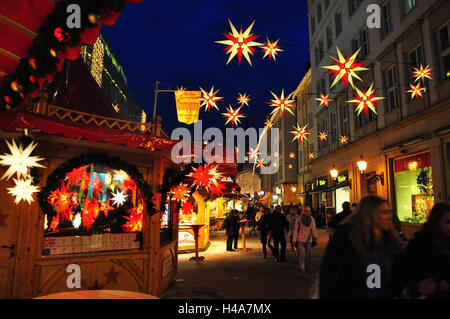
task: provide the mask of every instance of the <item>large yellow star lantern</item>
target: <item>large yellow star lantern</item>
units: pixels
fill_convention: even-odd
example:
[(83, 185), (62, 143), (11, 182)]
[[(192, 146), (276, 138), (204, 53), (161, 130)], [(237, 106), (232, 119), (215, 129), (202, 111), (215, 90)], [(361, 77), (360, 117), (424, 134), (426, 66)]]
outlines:
[(15, 197), (15, 204), (19, 204), (22, 200), (28, 202), (28, 205), (29, 204), (34, 201), (33, 196), (33, 194), (39, 191), (39, 187), (37, 186), (32, 185), (33, 182), (31, 178), (25, 179), (17, 179), (13, 178), (14, 182), (15, 182), (15, 186), (11, 188), (8, 188), (8, 193)]
[(417, 82), (422, 79), (422, 83), (425, 83), (425, 78), (431, 79), (433, 78), (429, 75), (432, 73), (432, 69), (428, 66), (427, 65), (424, 69), (423, 65), (421, 65), (420, 68), (414, 68), (413, 76), (415, 77), (415, 82)]
[(329, 95), (327, 95), (321, 94), (320, 98), (316, 98), (316, 100), (320, 102), (320, 105), (318, 106), (324, 106), (328, 107), (330, 102), (332, 101), (329, 97)]
[(377, 115), (376, 108), (377, 107), (376, 103), (381, 100), (386, 99), (383, 97), (377, 97), (373, 88), (373, 84), (372, 84), (367, 91), (363, 91), (363, 92), (357, 88), (355, 88), (357, 93), (357, 97), (356, 95), (353, 100), (348, 101), (348, 103), (354, 103), (356, 104), (355, 108), (355, 112), (357, 112), (358, 117), (364, 109), (366, 118), (368, 117), (368, 113), (369, 109), (375, 113)]
[(218, 111), (219, 109), (217, 105), (217, 102), (223, 100), (223, 97), (219, 97), (215, 95), (221, 90), (217, 90), (215, 93), (214, 91), (214, 85), (209, 93), (204, 90), (201, 87), (200, 89), (202, 93), (202, 97), (200, 99), (201, 103), (200, 107), (205, 106), (205, 111), (210, 111), (211, 107), (215, 107)]
[(277, 53), (285, 50), (280, 49), (280, 47), (278, 44), (279, 40), (272, 42), (267, 38), (267, 42), (263, 45), (263, 52), (266, 54), (263, 56), (263, 60), (266, 56), (269, 56), (269, 60), (274, 59), (275, 62), (276, 60), (276, 56), (279, 54)]
[(351, 57), (349, 54), (348, 60), (344, 58), (338, 47), (337, 46), (337, 51), (339, 60), (332, 57), (330, 57), (336, 65), (328, 66), (323, 66), (322, 68), (331, 70), (326, 73), (334, 74), (335, 79), (331, 86), (334, 87), (339, 81), (343, 81), (345, 84), (346, 91), (348, 87), (348, 82), (354, 89), (353, 77), (361, 81), (363, 80), (358, 76), (356, 72), (367, 70), (370, 69), (362, 67), (368, 63), (357, 63), (357, 57), (359, 53), (360, 49), (355, 53)]
[(242, 108), (244, 105), (249, 106), (249, 102), (251, 101), (249, 97), (250, 96), (245, 93), (243, 95), (240, 93), (239, 92), (239, 97), (237, 99), (239, 103), (241, 106)]
[(240, 107), (237, 109), (233, 109), (230, 104), (229, 109), (227, 109), (227, 113), (222, 113), (222, 114), (227, 120), (225, 124), (226, 125), (231, 122), (233, 126), (237, 126), (238, 123), (240, 123), (240, 118), (246, 117), (243, 114), (239, 113), (239, 112), (242, 107)]
[(251, 60), (249, 54), (254, 55), (256, 51), (253, 47), (258, 47), (264, 44), (253, 41), (260, 36), (250, 33), (253, 27), (255, 22), (254, 22), (247, 28), (245, 32), (242, 32), (242, 27), (239, 32), (238, 32), (230, 20), (229, 22), (232, 32), (223, 34), (228, 40), (216, 41), (214, 42), (217, 43), (227, 45), (225, 49), (226, 54), (230, 54), (227, 64), (236, 56), (237, 56), (239, 67), (242, 60), (242, 56), (244, 56), (248, 63), (252, 66)]
[(422, 88), (420, 83), (416, 84), (418, 85), (410, 84), (410, 90), (406, 91), (411, 94), (411, 99), (415, 99), (414, 98), (418, 99), (418, 98), (423, 96), (423, 92), (425, 91), (425, 88)]
[(298, 140), (301, 144), (304, 140), (308, 140), (307, 137), (310, 133), (307, 129), (308, 124), (306, 124), (302, 129), (297, 123), (297, 127), (293, 126), (293, 128), (296, 130), (289, 132), (294, 135), (294, 137), (293, 141)]
[(273, 114), (279, 111), (281, 112), (281, 116), (283, 119), (284, 111), (287, 111), (293, 115), (295, 115), (294, 114), (291, 108), (295, 105), (296, 101), (289, 99), (292, 97), (293, 93), (289, 94), (289, 96), (285, 97), (284, 89), (283, 89), (280, 97), (279, 97), (275, 94), (272, 91), (271, 93), (274, 97), (275, 99), (268, 102), (268, 104), (276, 108), (270, 113)]

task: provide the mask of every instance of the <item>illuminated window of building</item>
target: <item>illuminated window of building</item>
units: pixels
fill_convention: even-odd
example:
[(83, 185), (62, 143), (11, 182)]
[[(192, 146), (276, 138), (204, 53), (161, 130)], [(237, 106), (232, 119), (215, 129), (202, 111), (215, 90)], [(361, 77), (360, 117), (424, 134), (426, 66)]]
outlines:
[(434, 204), (434, 199), (432, 175), (432, 166), (430, 153), (423, 153), (394, 161), (394, 176), (395, 188), (396, 208), (398, 216), (401, 221), (415, 223), (421, 223), (425, 222)]

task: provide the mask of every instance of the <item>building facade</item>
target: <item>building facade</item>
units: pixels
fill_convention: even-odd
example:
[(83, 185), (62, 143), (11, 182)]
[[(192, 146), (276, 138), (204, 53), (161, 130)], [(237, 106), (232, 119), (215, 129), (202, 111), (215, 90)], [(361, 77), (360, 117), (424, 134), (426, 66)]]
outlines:
[[(403, 0), (399, 1), (349, 0), (328, 1), (324, 0), (310, 0), (309, 7), (312, 95), (329, 94), (332, 100), (327, 108), (320, 105), (315, 99), (311, 99), (314, 121), (312, 136), (317, 139), (313, 142), (317, 155), (311, 164), (311, 174), (303, 174), (313, 187), (310, 192), (314, 208), (335, 207), (339, 212), (342, 201), (358, 202), (365, 195), (378, 195), (388, 199), (401, 221), (415, 224), (425, 220), (434, 202), (450, 201), (450, 116), (450, 47), (449, 43), (450, 3), (444, 0)], [(346, 91), (342, 83), (330, 88), (335, 78), (321, 67), (334, 64), (328, 56), (336, 57), (337, 46), (345, 57), (360, 49), (358, 60), (367, 63), (368, 70), (358, 73), (363, 81), (355, 80), (354, 84), (361, 90), (368, 89), (372, 83), (377, 95), (386, 98), (378, 103), (377, 114), (370, 111), (366, 118), (363, 111), (359, 117), (354, 111), (354, 104), (348, 103), (356, 93), (351, 87)], [(425, 80), (423, 96), (413, 100), (408, 92), (413, 82), (412, 71), (422, 65), (432, 68), (432, 80)], [(367, 7), (377, 2), (381, 9), (381, 29), (367, 28)], [(362, 159), (367, 162), (367, 169), (362, 172), (357, 164)], [(327, 132), (328, 139), (324, 142), (318, 137), (320, 132)], [(334, 167), (339, 173), (336, 179), (331, 178), (330, 171)], [(348, 137), (349, 142), (344, 144), (339, 142), (342, 136)]]

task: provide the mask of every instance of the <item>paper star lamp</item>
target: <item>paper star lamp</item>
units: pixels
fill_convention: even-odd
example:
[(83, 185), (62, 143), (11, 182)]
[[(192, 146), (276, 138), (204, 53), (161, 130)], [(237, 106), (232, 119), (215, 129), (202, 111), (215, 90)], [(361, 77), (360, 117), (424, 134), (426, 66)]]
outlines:
[(121, 191), (117, 191), (116, 193), (112, 194), (113, 205), (119, 207), (124, 204), (127, 200), (128, 195), (125, 195), (123, 191), (123, 190)]
[(86, 168), (90, 165), (86, 165), (78, 168), (75, 168), (73, 171), (66, 174), (66, 178), (68, 179), (70, 184), (76, 184), (78, 181), (83, 179), (85, 174), (86, 174), (85, 172)]
[(264, 164), (262, 160), (258, 159), (257, 158), (256, 165), (259, 169), (260, 168), (264, 167)]
[(119, 104), (112, 104), (112, 106), (115, 112), (118, 113), (120, 112)]
[(98, 176), (98, 174), (96, 174), (93, 179), (91, 183), (92, 188), (94, 196), (97, 197), (98, 197), (100, 192), (103, 192), (102, 186), (102, 182), (100, 180)]
[(410, 84), (410, 90), (406, 91), (411, 94), (411, 99), (417, 98), (416, 99), (418, 100), (419, 97), (423, 97), (423, 93), (425, 90), (425, 88), (422, 88), (420, 83), (416, 84), (418, 85)]
[(265, 128), (267, 129), (271, 129), (273, 126), (273, 122), (269, 120), (266, 120), (265, 124)]
[(320, 98), (316, 98), (316, 100), (320, 102), (320, 105), (318, 106), (324, 106), (328, 107), (330, 102), (332, 101), (329, 97), (329, 95), (327, 95), (321, 94)]
[(137, 208), (133, 208), (129, 210), (130, 213), (130, 217), (124, 216), (123, 217), (129, 221), (123, 225), (122, 228), (123, 228), (125, 232), (141, 232), (143, 227), (143, 215)]
[(213, 107), (219, 110), (218, 105), (217, 107), (217, 102), (223, 100), (223, 97), (219, 97), (215, 95), (221, 90), (216, 90), (218, 91), (214, 92), (214, 86), (213, 86), (209, 93), (204, 90), (201, 87), (200, 89), (202, 93), (202, 97), (200, 99), (201, 103), (200, 107), (205, 106), (205, 111), (210, 111), (211, 107)]
[(335, 64), (331, 66), (324, 66), (321, 68), (330, 69), (327, 73), (335, 75), (335, 79), (331, 86), (332, 88), (340, 81), (344, 82), (346, 90), (347, 90), (349, 82), (354, 89), (353, 77), (361, 81), (363, 80), (358, 76), (356, 72), (368, 70), (370, 69), (362, 67), (368, 63), (357, 63), (357, 56), (359, 53), (360, 49), (350, 57), (350, 54), (347, 60), (344, 57), (337, 46), (337, 51), (339, 60), (332, 57), (330, 57)]
[(283, 89), (280, 97), (279, 97), (272, 92), (271, 93), (274, 97), (275, 99), (268, 102), (268, 104), (276, 108), (270, 113), (273, 114), (279, 111), (281, 112), (281, 116), (283, 119), (284, 111), (287, 111), (293, 115), (295, 115), (294, 114), (291, 108), (295, 105), (296, 101), (289, 99), (292, 97), (293, 93), (289, 94), (290, 95), (285, 98), (284, 89)]
[(223, 196), (224, 195), (223, 190), (227, 188), (226, 187), (221, 181), (217, 181), (217, 183), (215, 184), (211, 184), (211, 196), (212, 198), (215, 194), (216, 195), (219, 197)]
[(49, 228), (52, 229), (53, 232), (56, 230), (59, 224), (59, 218), (57, 217), (53, 217), (51, 222)]
[(33, 196), (33, 194), (39, 192), (39, 187), (37, 186), (32, 185), (32, 179), (30, 178), (23, 180), (25, 179), (17, 179), (13, 178), (14, 183), (15, 181), (15, 186), (7, 189), (9, 194), (10, 194), (15, 197), (14, 203), (18, 205), (21, 201), (25, 201), (29, 204), (34, 201)]
[(310, 133), (310, 132), (306, 130), (308, 125), (306, 124), (302, 129), (297, 123), (297, 127), (293, 126), (293, 127), (295, 130), (290, 133), (294, 135), (294, 137), (293, 141), (297, 140), (301, 143), (305, 140), (307, 140), (307, 135), (311, 134)]
[(424, 68), (422, 64), (419, 69), (414, 67), (413, 77), (414, 75), (415, 79), (415, 82), (417, 82), (420, 80), (422, 80), (423, 85), (425, 82), (425, 78), (431, 79), (433, 78), (429, 75), (432, 73), (432, 70), (428, 65)]
[(278, 44), (279, 40), (272, 42), (267, 38), (267, 42), (263, 45), (262, 49), (265, 54), (263, 57), (263, 59), (267, 56), (269, 56), (269, 60), (274, 59), (275, 62), (276, 60), (276, 56), (279, 54), (277, 53), (285, 50), (280, 49), (280, 47)]
[(241, 106), (242, 108), (244, 105), (249, 106), (249, 102), (251, 101), (248, 95), (245, 92), (243, 95), (240, 93), (239, 92), (239, 97), (237, 99), (239, 103)]
[(350, 139), (346, 136), (341, 136), (339, 140), (340, 142), (340, 144), (345, 145), (343, 144), (348, 144), (349, 140)]
[(250, 152), (247, 154), (250, 155), (250, 159), (252, 159), (257, 160), (259, 157), (260, 153), (258, 149), (255, 149), (255, 150), (251, 148), (250, 147)]
[(383, 97), (377, 97), (373, 88), (373, 84), (372, 84), (367, 91), (365, 91), (361, 92), (358, 88), (355, 88), (357, 93), (357, 97), (356, 95), (353, 100), (348, 101), (348, 103), (353, 103), (356, 105), (355, 108), (355, 113), (356, 111), (358, 116), (359, 116), (363, 110), (367, 119), (368, 115), (368, 111), (370, 110), (376, 114), (377, 114), (376, 109), (377, 106), (376, 103), (381, 100), (386, 99)]
[(242, 32), (242, 27), (239, 33), (233, 25), (230, 20), (229, 22), (232, 32), (223, 34), (228, 40), (216, 41), (214, 42), (228, 46), (225, 49), (226, 54), (230, 54), (227, 64), (228, 65), (233, 58), (237, 56), (239, 67), (241, 63), (242, 57), (243, 55), (251, 67), (252, 65), (250, 55), (254, 55), (256, 51), (254, 47), (262, 46), (264, 44), (253, 41), (260, 36), (250, 33), (253, 27), (255, 22), (254, 22), (247, 28), (245, 32)]
[(326, 141), (328, 136), (325, 132), (320, 132), (319, 135), (320, 140), (322, 141)]
[(45, 168), (37, 162), (44, 160), (36, 156), (30, 156), (33, 151), (37, 145), (37, 143), (32, 142), (24, 149), (22, 144), (16, 145), (15, 141), (13, 138), (11, 145), (6, 139), (6, 143), (11, 153), (9, 154), (0, 155), (0, 165), (9, 166), (9, 167), (1, 179), (9, 180), (15, 173), (17, 176), (17, 178), (26, 178), (28, 174), (28, 168), (35, 167)]
[(131, 178), (129, 176), (126, 172), (122, 170), (113, 170), (114, 176), (113, 175), (114, 180), (116, 180), (123, 183), (125, 179), (126, 180)]
[(239, 113), (239, 112), (242, 107), (240, 107), (237, 109), (236, 110), (231, 107), (231, 105), (229, 105), (229, 109), (227, 109), (227, 113), (222, 113), (222, 114), (227, 120), (225, 124), (226, 125), (231, 122), (233, 126), (237, 126), (240, 122), (240, 118), (246, 117), (243, 114)]
[(99, 211), (102, 211), (107, 219), (108, 216), (109, 211), (111, 211), (115, 209), (114, 207), (110, 206), (110, 202), (111, 198), (108, 198), (105, 202), (101, 200), (100, 201)]
[(185, 94), (186, 90), (182, 85), (181, 88), (178, 88), (178, 86), (176, 92), (175, 90), (175, 95), (182, 96)]
[(309, 153), (308, 157), (309, 155), (309, 159), (314, 159), (315, 158), (315, 154), (313, 153)]
[(180, 210), (180, 213), (184, 215), (192, 215), (194, 211), (195, 206), (193, 205), (191, 201), (184, 202)]
[[(58, 208), (57, 209), (58, 215), (61, 215), (63, 222), (64, 220), (68, 221), (72, 221), (73, 217), (73, 213), (71, 210), (72, 203), (72, 199), (74, 192), (71, 192), (67, 191), (67, 187), (64, 182), (65, 181), (61, 181), (61, 185), (59, 189), (55, 192), (57, 192), (57, 199), (54, 204), (54, 206)], [(52, 196), (53, 192), (52, 194), (49, 196)]]
[(198, 187), (204, 186), (208, 190), (210, 186), (212, 184), (217, 184), (217, 181), (221, 179), (221, 175), (217, 170), (217, 166), (213, 167), (206, 165), (205, 166), (199, 165), (198, 168), (193, 168), (193, 171), (187, 176), (194, 178), (194, 182), (192, 183)]
[(172, 194), (171, 199), (183, 202), (187, 200), (189, 194), (189, 190), (188, 186), (184, 184), (181, 184), (177, 186), (172, 188), (171, 193)]
[(290, 159), (295, 159), (295, 153), (290, 153), (289, 155)]
[(92, 199), (88, 200), (86, 197), (86, 199), (83, 206), (82, 217), (83, 226), (88, 232), (96, 218), (96, 213), (98, 216), (98, 203), (97, 206), (97, 213), (96, 210), (95, 206), (96, 200), (95, 203)]

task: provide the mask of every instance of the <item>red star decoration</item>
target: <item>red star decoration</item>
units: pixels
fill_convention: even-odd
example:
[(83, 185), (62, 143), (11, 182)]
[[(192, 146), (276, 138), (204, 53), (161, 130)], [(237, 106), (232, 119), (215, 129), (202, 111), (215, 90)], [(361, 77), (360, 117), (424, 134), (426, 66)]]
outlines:
[(53, 217), (51, 222), (49, 228), (53, 230), (53, 232), (56, 230), (59, 224), (59, 218), (57, 217)]
[(313, 153), (309, 153), (309, 159), (314, 159), (315, 158), (315, 154)]
[(180, 210), (180, 213), (184, 215), (192, 215), (194, 210), (194, 204), (193, 206), (192, 201), (188, 201), (184, 203), (183, 204)]
[(415, 77), (415, 82), (417, 82), (422, 79), (422, 83), (425, 84), (425, 78), (432, 79), (432, 77), (430, 76), (432, 72), (432, 70), (428, 65), (424, 68), (422, 64), (420, 67), (421, 68), (414, 68), (413, 76)]
[(121, 227), (126, 231), (124, 232), (141, 232), (143, 227), (143, 211), (137, 207), (138, 208), (133, 208), (127, 211), (130, 213), (130, 217), (124, 216), (123, 217), (129, 221)]
[(222, 190), (226, 189), (226, 186), (220, 181), (216, 182), (218, 183), (213, 183), (211, 186), (211, 190), (212, 192), (211, 197), (214, 197), (212, 196), (217, 195), (219, 197), (223, 196), (224, 194)]
[(93, 191), (93, 193), (95, 197), (98, 197), (100, 192), (103, 192), (102, 186), (102, 182), (100, 180), (98, 176), (98, 174), (96, 174), (91, 183)]
[(347, 136), (341, 136), (340, 139), (340, 143), (344, 145), (345, 143), (346, 145), (349, 141), (349, 140)]
[(62, 179), (60, 189), (51, 193), (48, 200), (53, 206), (57, 207), (57, 214), (62, 217), (62, 220), (71, 221), (73, 220), (72, 203), (72, 197), (74, 194), (74, 192), (68, 192), (65, 184)]
[(107, 219), (108, 215), (108, 212), (115, 209), (115, 208), (109, 205), (111, 198), (107, 198), (109, 199), (105, 202), (104, 203), (101, 199), (100, 202), (99, 212), (100, 211), (102, 211)]
[(268, 119), (265, 123), (265, 128), (267, 129), (271, 129), (273, 126), (273, 122), (269, 120)]
[(209, 165), (205, 165), (204, 168), (201, 164), (198, 168), (193, 168), (194, 171), (192, 172), (190, 176), (194, 178), (194, 185), (200, 187), (203, 185), (206, 187), (210, 186), (211, 180), (214, 176), (211, 172), (211, 168)]
[(172, 194), (172, 200), (183, 201), (185, 201), (189, 193), (189, 189), (186, 185), (182, 184), (172, 188), (171, 192)]
[(66, 178), (68, 179), (70, 184), (76, 184), (79, 180), (83, 180), (84, 175), (86, 174), (85, 172), (86, 168), (90, 165), (86, 165), (79, 168), (74, 169), (73, 171), (66, 174)]
[(98, 216), (98, 212), (99, 210), (97, 201), (93, 201), (91, 198), (90, 200), (86, 199), (84, 203), (82, 215), (82, 220), (84, 228), (88, 231), (92, 225), (95, 221), (96, 217)]
[(115, 272), (113, 267), (111, 267), (110, 271), (108, 273), (104, 273), (104, 275), (107, 279), (105, 286), (109, 283), (113, 283), (118, 284), (117, 279), (117, 278), (120, 273), (121, 272)]

